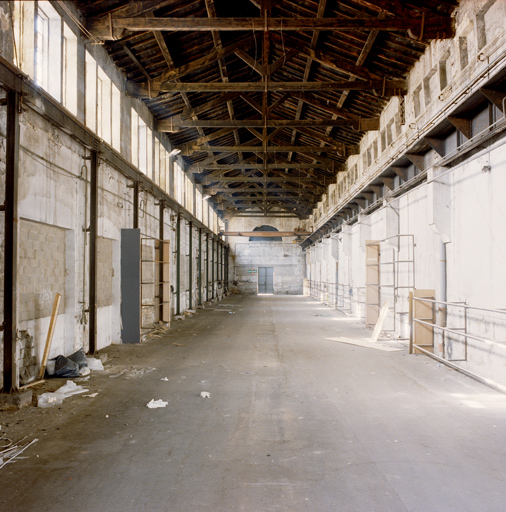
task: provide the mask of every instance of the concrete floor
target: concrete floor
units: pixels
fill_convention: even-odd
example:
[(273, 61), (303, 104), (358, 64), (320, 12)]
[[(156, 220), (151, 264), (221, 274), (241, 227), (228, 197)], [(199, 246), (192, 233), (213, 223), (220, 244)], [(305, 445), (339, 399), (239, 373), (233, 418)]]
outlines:
[[(40, 440), (25, 453), (30, 457), (0, 469), (0, 510), (25, 512), (94, 511), (114, 512), (281, 511), (504, 511), (506, 507), (506, 397), (422, 356), (409, 356), (406, 351), (385, 352), (324, 339), (339, 336), (364, 338), (370, 335), (358, 322), (302, 296), (231, 296), (213, 309), (200, 310), (197, 316), (173, 324), (168, 334), (140, 345), (109, 347), (105, 373), (94, 373), (86, 385), (97, 398), (70, 397), (57, 409), (28, 408), (21, 411), (0, 413), (2, 432), (14, 439), (25, 434)], [(145, 405), (153, 398), (170, 402), (165, 409), (148, 409)], [(201, 390), (211, 392), (211, 399), (200, 398)], [(45, 387), (59, 387), (61, 381), (49, 381)]]

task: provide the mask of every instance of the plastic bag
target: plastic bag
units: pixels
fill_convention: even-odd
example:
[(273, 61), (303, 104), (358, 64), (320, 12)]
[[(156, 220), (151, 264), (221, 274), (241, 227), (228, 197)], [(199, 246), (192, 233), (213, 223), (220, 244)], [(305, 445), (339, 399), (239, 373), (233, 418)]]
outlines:
[(92, 371), (103, 371), (104, 369), (102, 362), (100, 359), (91, 358), (87, 358), (88, 366)]
[(66, 377), (68, 378), (79, 377), (79, 364), (60, 354), (56, 359), (55, 364), (55, 368), (54, 377)]
[(45, 408), (52, 407), (56, 405), (60, 405), (63, 401), (65, 397), (62, 395), (55, 393), (48, 393), (50, 392), (41, 394), (38, 398), (38, 407)]
[(75, 394), (84, 393), (90, 390), (77, 385), (72, 381), (66, 381), (68, 382), (53, 393), (49, 392), (41, 394), (38, 399), (38, 407), (44, 408), (48, 408), (57, 405), (61, 405), (64, 399)]
[(67, 358), (75, 362), (79, 365), (79, 368), (86, 367), (88, 366), (86, 354), (82, 348), (77, 351)]
[(52, 359), (47, 361), (46, 370), (47, 375), (50, 376), (54, 375), (55, 371), (55, 359)]

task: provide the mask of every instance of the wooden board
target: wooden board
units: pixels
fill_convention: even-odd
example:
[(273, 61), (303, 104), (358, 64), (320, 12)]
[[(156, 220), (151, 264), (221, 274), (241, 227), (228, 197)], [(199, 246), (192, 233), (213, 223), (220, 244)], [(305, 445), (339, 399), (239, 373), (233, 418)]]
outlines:
[(58, 311), (59, 306), (61, 299), (61, 294), (56, 293), (54, 301), (53, 306), (46, 342), (43, 356), (38, 377), (39, 380), (43, 379), (46, 367), (50, 349), (54, 333)]

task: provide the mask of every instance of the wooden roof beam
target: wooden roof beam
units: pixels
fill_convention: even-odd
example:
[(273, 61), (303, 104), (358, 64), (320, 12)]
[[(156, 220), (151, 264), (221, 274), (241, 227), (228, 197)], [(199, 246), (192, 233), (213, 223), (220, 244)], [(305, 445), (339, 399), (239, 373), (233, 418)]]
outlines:
[(190, 128), (273, 128), (281, 127), (294, 128), (306, 127), (349, 126), (353, 124), (355, 129), (363, 131), (378, 130), (379, 120), (374, 118), (370, 119), (359, 119), (355, 121), (344, 119), (307, 119), (303, 120), (291, 119), (272, 119), (264, 120), (260, 119), (240, 120), (221, 120), (217, 119), (209, 120), (195, 120), (181, 119), (178, 115), (164, 120), (160, 120), (156, 122), (156, 130), (163, 132), (176, 132), (181, 129)]
[[(271, 145), (266, 147), (265, 151), (269, 153), (284, 152), (295, 152), (308, 154), (315, 153), (321, 153), (338, 152), (343, 156), (347, 154), (357, 154), (348, 152), (352, 150), (356, 152), (356, 148), (352, 147), (351, 150), (345, 144), (334, 141), (334, 144), (327, 146), (277, 146)], [(246, 144), (238, 146), (222, 146), (202, 145), (196, 141), (181, 148), (185, 156), (189, 156), (196, 152), (209, 152), (232, 153), (240, 150), (244, 152), (256, 152), (264, 150), (261, 146), (251, 146)]]
[[(396, 95), (401, 93), (405, 93), (407, 89), (407, 80), (399, 79), (397, 80), (376, 80), (355, 82), (350, 80), (318, 82), (278, 82), (270, 81), (267, 85), (268, 92), (278, 92), (293, 91), (297, 92), (310, 91), (323, 91), (327, 90), (331, 91), (342, 90), (369, 90), (384, 94), (386, 96)], [(181, 82), (179, 83), (164, 83), (160, 84), (160, 91), (180, 93), (181, 92), (264, 92), (266, 85), (262, 82), (231, 82), (227, 83), (217, 82), (203, 82), (199, 83), (191, 82)], [(147, 83), (137, 84), (127, 81), (127, 91), (130, 95), (134, 94), (142, 89), (147, 97), (149, 94)], [(138, 87), (136, 92), (133, 84)]]
[(427, 13), (423, 19), (422, 16), (396, 17), (380, 19), (374, 17), (352, 18), (345, 17), (313, 18), (296, 17), (292, 18), (279, 18), (267, 17), (267, 24), (265, 17), (217, 18), (159, 17), (118, 17), (114, 16), (102, 18), (86, 18), (85, 23), (86, 27), (96, 38), (104, 40), (116, 40), (122, 38), (126, 30), (131, 32), (160, 31), (258, 31), (263, 32), (278, 31), (317, 31), (324, 30), (331, 31), (364, 30), (401, 31), (409, 30), (419, 35), (424, 24), (424, 39), (453, 37), (454, 33), (453, 18)]

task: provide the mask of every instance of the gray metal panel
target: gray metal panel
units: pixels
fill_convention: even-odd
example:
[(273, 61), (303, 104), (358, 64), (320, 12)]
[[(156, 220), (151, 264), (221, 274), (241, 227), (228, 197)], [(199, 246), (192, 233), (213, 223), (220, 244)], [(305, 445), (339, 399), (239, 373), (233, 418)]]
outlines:
[(123, 343), (140, 343), (140, 314), (141, 310), (140, 297), (140, 264), (141, 254), (140, 229), (121, 229), (121, 308), (122, 330), (121, 336)]
[(273, 282), (273, 267), (266, 267), (266, 293), (274, 293)]
[(265, 267), (259, 267), (258, 270), (258, 293), (266, 293), (266, 271)]

